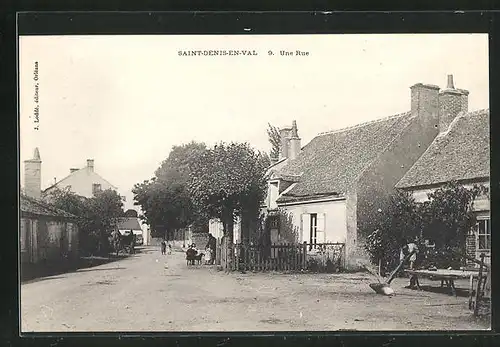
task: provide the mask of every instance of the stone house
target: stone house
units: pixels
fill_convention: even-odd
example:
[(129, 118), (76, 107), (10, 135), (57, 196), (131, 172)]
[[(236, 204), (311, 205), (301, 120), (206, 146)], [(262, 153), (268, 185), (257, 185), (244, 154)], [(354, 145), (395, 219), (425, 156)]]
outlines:
[[(417, 202), (425, 202), (428, 198), (428, 194), (450, 181), (455, 181), (469, 188), (475, 185), (484, 185), (488, 192), (475, 199), (473, 207), (478, 222), (476, 226), (467, 237), (467, 254), (478, 259), (480, 254), (485, 253), (488, 257), (484, 260), (489, 261), (491, 254), (491, 217), (489, 189), (490, 183), (489, 109), (472, 112), (467, 112), (467, 108), (462, 108), (457, 105), (452, 105), (444, 122), (440, 122), (440, 133), (420, 158), (403, 177), (395, 187), (411, 192)], [(451, 94), (456, 96), (450, 101), (458, 101), (458, 94)], [(442, 93), (454, 93), (451, 89)]]
[[(445, 124), (450, 124), (451, 112), (468, 111), (468, 91), (456, 89), (441, 92), (438, 86), (419, 83), (410, 87), (410, 111), (342, 129), (321, 133), (301, 149), (295, 122), (288, 136), (283, 141), (282, 159), (270, 168), (268, 194), (263, 211), (271, 216), (279, 208), (291, 214), (293, 222), (299, 233), (299, 241), (314, 244), (328, 242), (345, 243), (345, 261), (348, 268), (356, 268), (358, 259), (365, 258), (364, 241), (367, 235), (376, 229), (377, 215), (384, 212), (397, 184), (430, 146)], [(279, 235), (279, 226), (275, 230)]]
[(69, 189), (76, 194), (85, 197), (90, 198), (100, 191), (110, 189), (117, 191), (119, 190), (115, 186), (95, 172), (94, 163), (94, 159), (88, 159), (86, 167), (78, 169), (79, 168), (71, 168), (69, 175), (58, 181), (43, 191), (43, 194), (46, 195), (56, 188), (63, 189)]
[(40, 200), (41, 192), (41, 161), (38, 148), (35, 150), (33, 159), (25, 161), (25, 183), (24, 192), (20, 196), (20, 227), (19, 232), (21, 264), (34, 264), (65, 261), (78, 258), (79, 255), (78, 238), (78, 228), (75, 222), (75, 216), (62, 210), (56, 208)]

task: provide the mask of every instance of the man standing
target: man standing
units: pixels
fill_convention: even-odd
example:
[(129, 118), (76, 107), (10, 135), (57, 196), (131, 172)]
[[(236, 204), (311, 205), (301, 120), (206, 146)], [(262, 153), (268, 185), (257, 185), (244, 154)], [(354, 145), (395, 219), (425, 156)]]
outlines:
[(133, 254), (135, 253), (135, 248), (134, 250), (135, 244), (135, 236), (132, 229), (131, 231), (130, 229), (130, 236), (131, 240), (130, 247), (130, 253)]
[[(414, 266), (417, 259), (418, 247), (415, 242), (417, 242), (417, 241), (416, 237), (414, 242), (410, 240), (407, 241), (406, 245), (403, 246), (400, 253), (400, 259), (402, 262), (405, 258), (405, 257), (411, 253), (414, 253), (410, 256), (409, 261), (409, 269), (412, 270), (414, 269)], [(406, 288), (414, 289), (417, 284), (417, 279), (414, 275), (410, 275), (410, 284)]]

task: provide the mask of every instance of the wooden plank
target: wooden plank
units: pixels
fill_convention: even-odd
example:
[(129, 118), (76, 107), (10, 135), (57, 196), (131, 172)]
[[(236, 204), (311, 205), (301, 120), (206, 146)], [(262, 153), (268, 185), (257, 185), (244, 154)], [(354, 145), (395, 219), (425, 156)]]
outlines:
[(261, 254), (262, 253), (258, 252), (257, 253), (256, 270), (259, 271), (261, 270), (261, 263), (260, 265), (261, 258)]
[(290, 248), (290, 244), (287, 243), (286, 246), (285, 251), (283, 255), (283, 257), (285, 261), (285, 271), (288, 271), (288, 267), (290, 266), (290, 258), (288, 256), (288, 251)]
[(306, 258), (307, 250), (307, 242), (305, 242), (303, 243), (302, 252), (302, 269), (304, 269), (304, 271), (307, 267), (307, 262)]
[(296, 271), (297, 269), (297, 259), (298, 261), (297, 254), (297, 249), (295, 243), (293, 246), (292, 252), (293, 252), (292, 256), (293, 254), (293, 270)]
[(245, 248), (245, 271), (250, 270), (251, 263), (250, 254), (249, 246), (248, 244)]
[(481, 285), (482, 279), (482, 275), (483, 271), (485, 254), (481, 252), (480, 257), (480, 265), (477, 283), (476, 291), (476, 295), (474, 309), (474, 316), (477, 316), (478, 314), (479, 307), (479, 303), (481, 299), (482, 289)]

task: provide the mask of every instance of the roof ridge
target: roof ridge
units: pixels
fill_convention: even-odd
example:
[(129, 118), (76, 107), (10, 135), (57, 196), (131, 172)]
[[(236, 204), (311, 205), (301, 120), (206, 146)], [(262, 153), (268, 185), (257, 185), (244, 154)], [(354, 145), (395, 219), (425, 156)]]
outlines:
[(76, 217), (75, 215), (57, 207), (51, 204), (33, 197), (21, 193), (21, 197), (22, 197), (41, 207), (49, 210), (52, 212), (68, 217)]
[(369, 121), (350, 126), (343, 128), (319, 133), (317, 136), (321, 136), (326, 135), (333, 134), (341, 132), (358, 128), (362, 127), (376, 123), (382, 122), (397, 118), (401, 118), (410, 114), (411, 114), (411, 111), (407, 111), (402, 113), (401, 113), (382, 118)]
[(436, 139), (446, 137), (450, 131), (452, 131), (455, 125), (461, 120), (465, 118), (473, 117), (481, 115), (487, 113), (485, 112), (489, 113), (489, 109), (480, 109), (475, 111), (467, 112), (462, 111), (457, 114), (457, 115), (450, 123), (446, 130), (440, 133), (436, 136)]

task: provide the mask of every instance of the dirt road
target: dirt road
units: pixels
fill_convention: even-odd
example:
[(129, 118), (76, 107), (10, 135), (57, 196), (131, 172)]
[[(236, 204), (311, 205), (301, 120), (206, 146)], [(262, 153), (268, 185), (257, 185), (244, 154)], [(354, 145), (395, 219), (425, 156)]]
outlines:
[(293, 331), (370, 330), (461, 330), (490, 328), (483, 322), (472, 318), (468, 310), (466, 297), (455, 297), (439, 293), (415, 291), (403, 288), (408, 280), (396, 279), (392, 284), (397, 296), (389, 297), (377, 295), (367, 286), (374, 279), (365, 274), (306, 274), (292, 275), (265, 273), (227, 274), (218, 271), (213, 267), (202, 266), (186, 267), (183, 253), (162, 256), (157, 248), (144, 248), (141, 253), (116, 262), (57, 276), (47, 277), (21, 285), (21, 327), (23, 332), (116, 331)]

